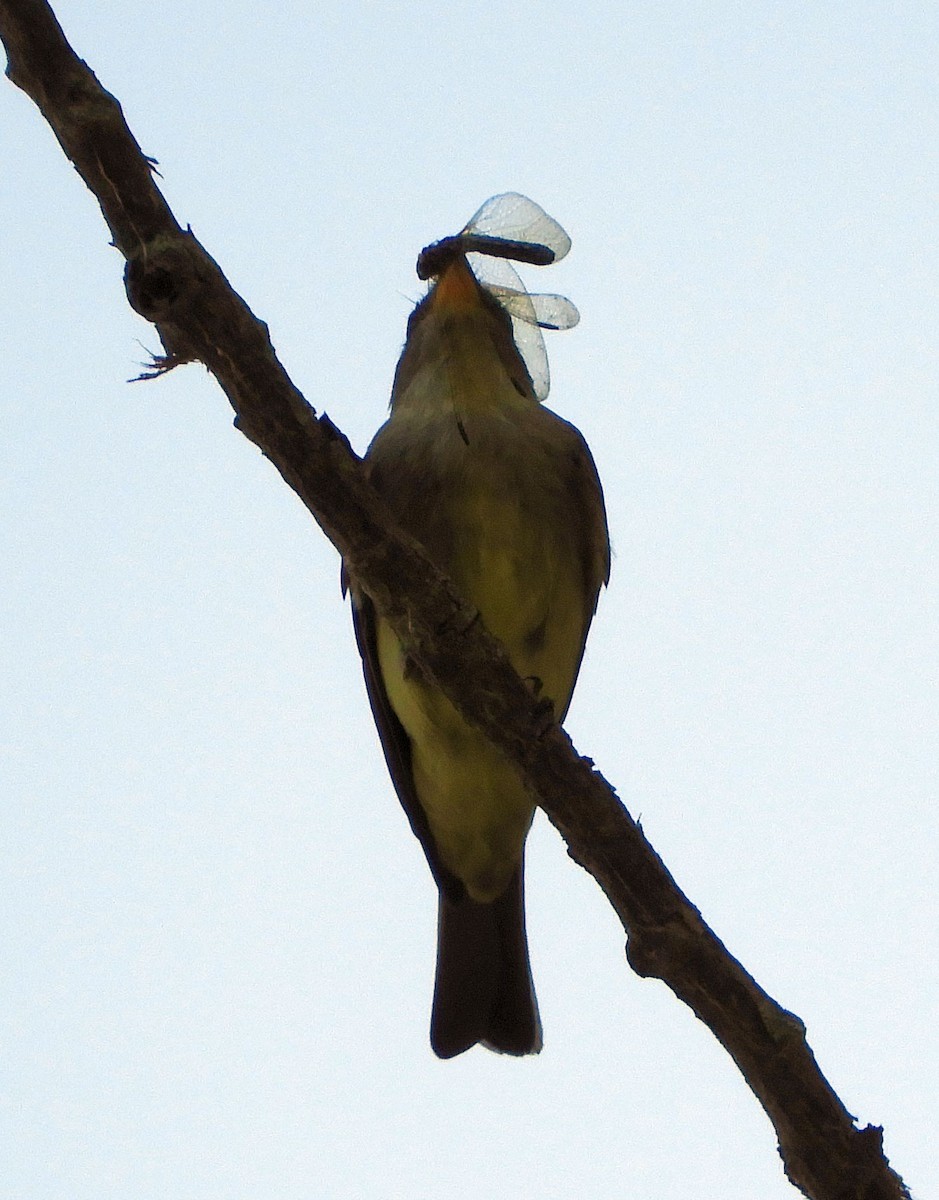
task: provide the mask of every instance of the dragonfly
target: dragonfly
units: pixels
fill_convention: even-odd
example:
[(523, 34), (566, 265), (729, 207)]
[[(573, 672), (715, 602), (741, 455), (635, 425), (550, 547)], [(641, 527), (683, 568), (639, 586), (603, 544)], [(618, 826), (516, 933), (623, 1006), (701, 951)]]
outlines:
[(544, 400), (549, 393), (550, 381), (547, 357), (541, 329), (562, 330), (572, 328), (580, 320), (578, 310), (570, 300), (560, 295), (528, 292), (509, 260), (539, 266), (549, 265), (564, 258), (572, 244), (565, 230), (537, 204), (520, 193), (508, 192), (487, 199), (460, 232), (435, 242), (424, 248), (418, 257), (416, 270), (419, 278), (425, 280), (439, 276), (456, 256), (464, 255), (480, 284), (496, 299), (511, 318), (514, 340), (529, 372), (537, 399)]

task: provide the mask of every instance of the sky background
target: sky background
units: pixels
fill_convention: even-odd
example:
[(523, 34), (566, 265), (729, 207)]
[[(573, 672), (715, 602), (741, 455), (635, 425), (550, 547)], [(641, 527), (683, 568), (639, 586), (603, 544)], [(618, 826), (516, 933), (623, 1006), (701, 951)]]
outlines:
[[(802, 1016), (821, 1069), (861, 1123), (883, 1124), (888, 1155), (919, 1198), (939, 1189), (934, 1113), (939, 1065), (939, 907), (936, 896), (939, 674), (939, 402), (938, 388), (939, 12), (933, 3), (431, 3), (212, 4), (66, 1), (56, 9), (73, 45), (117, 97), (144, 151), (159, 160), (166, 195), (262, 319), (297, 386), (363, 450), (384, 416), (424, 243), (457, 230), (489, 194), (518, 189), (544, 206), (574, 238), (567, 261), (524, 274), (531, 289), (569, 294), (583, 314), (578, 329), (549, 337), (553, 407), (585, 432), (604, 480), (615, 555), (567, 726), (578, 749), (594, 758), (724, 943), (782, 1005)], [(385, 1197), (786, 1200), (773, 1130), (724, 1050), (664, 986), (629, 972), (617, 919), (542, 816), (530, 836), (527, 879), (532, 960), (546, 1033), (543, 1054), (520, 1062), (477, 1051), (441, 1064), (427, 1045), (436, 924), (434, 885), (388, 780), (367, 704), (334, 550), (261, 454), (233, 429), (224, 395), (199, 365), (129, 385), (158, 339), (124, 301), (121, 267), (97, 208), (31, 103), (5, 80), (0, 90), (0, 487), (0, 889), (0, 1160), (14, 1200), (292, 1200)]]

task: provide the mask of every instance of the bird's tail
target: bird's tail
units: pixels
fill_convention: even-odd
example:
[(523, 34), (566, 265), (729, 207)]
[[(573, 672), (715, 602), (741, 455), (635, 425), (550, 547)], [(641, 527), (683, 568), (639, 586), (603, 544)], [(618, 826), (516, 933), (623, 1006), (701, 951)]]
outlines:
[(441, 1058), (451, 1058), (480, 1042), (493, 1051), (520, 1056), (539, 1052), (542, 1046), (542, 1031), (531, 974), (525, 926), (523, 868), (521, 863), (504, 893), (491, 903), (480, 903), (465, 896), (454, 900), (441, 891), (438, 914), (438, 951), (430, 1040), (434, 1051)]

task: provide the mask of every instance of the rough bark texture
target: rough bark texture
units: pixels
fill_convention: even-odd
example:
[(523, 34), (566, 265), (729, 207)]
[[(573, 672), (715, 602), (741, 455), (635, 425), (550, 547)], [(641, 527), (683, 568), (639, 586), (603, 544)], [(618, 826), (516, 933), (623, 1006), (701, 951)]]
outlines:
[(342, 555), (348, 569), (391, 621), (412, 655), (462, 712), (517, 764), (536, 799), (566, 840), (571, 856), (597, 879), (628, 931), (628, 960), (638, 975), (659, 977), (706, 1023), (732, 1056), (775, 1127), (786, 1174), (812, 1200), (899, 1200), (909, 1193), (883, 1157), (880, 1127), (858, 1128), (817, 1067), (801, 1021), (770, 998), (732, 957), (685, 896), (592, 762), (576, 755), (568, 738), (512, 670), (502, 649), (411, 539), (399, 532), (365, 481), (358, 458), (327, 416), (317, 416), (290, 381), (275, 355), (266, 328), (231, 289), (221, 271), (190, 231), (179, 226), (154, 182), (152, 168), (124, 122), (120, 106), (72, 50), (45, 0), (0, 0), (0, 35), (8, 52), (8, 77), (33, 99), (100, 206), (115, 245), (126, 258), (125, 287), (132, 307), (156, 325), (167, 355), (154, 366), (157, 372), (197, 359), (213, 372), (233, 405), (237, 427), (260, 448), (303, 501)]

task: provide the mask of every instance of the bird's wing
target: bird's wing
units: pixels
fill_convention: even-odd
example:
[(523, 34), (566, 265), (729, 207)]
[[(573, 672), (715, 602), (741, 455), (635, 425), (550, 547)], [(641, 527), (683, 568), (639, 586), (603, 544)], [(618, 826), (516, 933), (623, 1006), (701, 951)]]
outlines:
[(458, 901), (466, 894), (463, 885), (442, 863), (424, 810), (418, 797), (413, 778), (410, 740), (391, 706), (381, 674), (378, 654), (376, 610), (370, 598), (356, 589), (351, 589), (353, 624), (358, 648), (362, 659), (366, 688), (385, 758), (394, 787), (414, 833), (420, 842), (437, 885), (451, 900)]
[[(568, 457), (567, 484), (567, 499), (571, 512), (575, 514), (574, 528), (585, 533), (575, 548), (578, 557), (583, 587), (583, 624), (578, 656), (571, 684), (571, 694), (580, 669), (590, 626), (596, 611), (600, 591), (610, 580), (611, 552), (605, 506), (602, 489), (594, 460), (585, 440), (575, 427), (565, 422), (576, 437)], [(555, 718), (559, 724), (564, 722), (571, 697), (562, 709), (555, 711)]]

